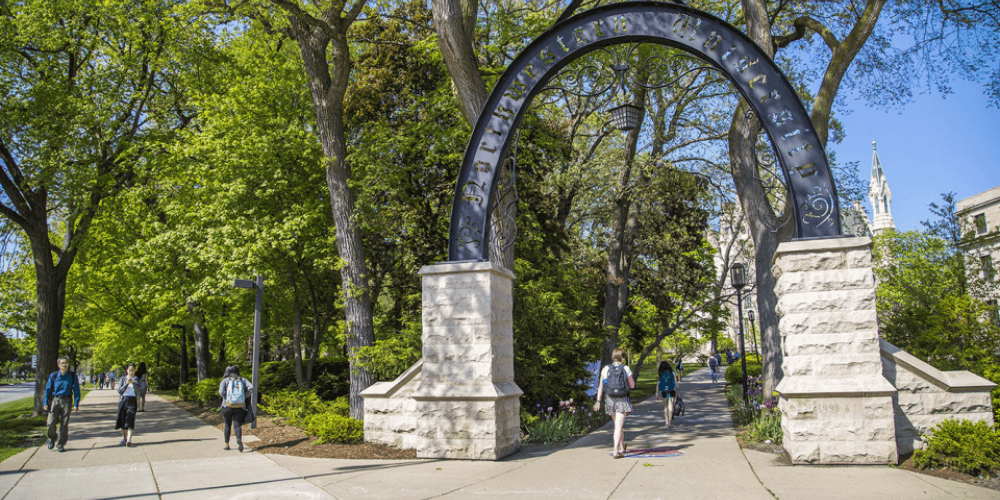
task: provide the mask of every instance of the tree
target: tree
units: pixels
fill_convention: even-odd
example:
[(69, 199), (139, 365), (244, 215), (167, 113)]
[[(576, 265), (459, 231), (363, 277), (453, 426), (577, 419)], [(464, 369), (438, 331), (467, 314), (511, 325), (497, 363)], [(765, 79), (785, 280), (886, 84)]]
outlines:
[(184, 51), (198, 48), (202, 24), (186, 15), (175, 2), (94, 2), (82, 0), (5, 3), (0, 7), (0, 106), (5, 110), (0, 119), (0, 215), (16, 224), (30, 242), (36, 281), (38, 372), (35, 399), (36, 412), (41, 410), (44, 375), (56, 369), (65, 304), (66, 277), (104, 201), (113, 198), (142, 174), (143, 163), (156, 141), (174, 129), (182, 128), (189, 120), (174, 79), (177, 71), (190, 69), (191, 60)]

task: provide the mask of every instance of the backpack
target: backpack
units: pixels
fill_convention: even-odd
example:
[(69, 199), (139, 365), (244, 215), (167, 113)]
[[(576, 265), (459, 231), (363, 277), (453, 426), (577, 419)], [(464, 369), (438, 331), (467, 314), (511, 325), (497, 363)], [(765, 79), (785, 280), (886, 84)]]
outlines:
[(629, 393), (629, 389), (624, 365), (617, 365), (613, 364), (608, 367), (608, 373), (605, 385), (608, 395), (612, 397), (626, 397)]
[(228, 383), (226, 395), (226, 406), (243, 406), (245, 402), (244, 384), (242, 380), (237, 379), (237, 380), (230, 379)]
[(676, 390), (676, 382), (672, 372), (668, 371), (664, 371), (660, 378), (659, 383), (659, 391), (672, 391)]
[(684, 403), (681, 397), (678, 396), (675, 400), (674, 404), (673, 413), (673, 417), (677, 417), (683, 415), (684, 411)]

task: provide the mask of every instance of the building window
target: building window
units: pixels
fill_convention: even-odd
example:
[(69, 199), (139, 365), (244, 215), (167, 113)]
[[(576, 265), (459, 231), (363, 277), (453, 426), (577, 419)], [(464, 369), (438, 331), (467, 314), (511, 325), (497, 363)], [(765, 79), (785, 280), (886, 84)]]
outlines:
[(986, 255), (980, 257), (982, 271), (984, 280), (987, 282), (992, 282), (994, 278), (992, 256)]
[(990, 318), (994, 325), (1000, 326), (1000, 306), (999, 308), (996, 300), (987, 300), (986, 303), (989, 309), (989, 314)]
[(974, 222), (977, 235), (984, 235), (987, 231), (987, 226), (985, 216), (985, 214), (979, 214), (974, 216)]

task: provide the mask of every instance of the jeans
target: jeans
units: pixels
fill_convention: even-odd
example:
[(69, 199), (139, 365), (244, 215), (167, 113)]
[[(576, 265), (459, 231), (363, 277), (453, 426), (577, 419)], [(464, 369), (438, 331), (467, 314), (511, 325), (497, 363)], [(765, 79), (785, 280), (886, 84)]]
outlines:
[[(235, 435), (238, 443), (242, 441), (242, 430), (241, 428), (246, 411), (245, 408), (237, 408), (223, 407), (221, 411), (225, 423), (224, 430), (224, 441), (228, 444), (230, 440), (231, 429), (235, 431)], [(232, 426), (235, 422), (235, 428)]]
[[(50, 402), (51, 407), (47, 420), (47, 438), (60, 447), (65, 445), (68, 439), (68, 426), (72, 409), (73, 396), (54, 396)], [(58, 431), (58, 435), (56, 428), (57, 424), (59, 426)]]

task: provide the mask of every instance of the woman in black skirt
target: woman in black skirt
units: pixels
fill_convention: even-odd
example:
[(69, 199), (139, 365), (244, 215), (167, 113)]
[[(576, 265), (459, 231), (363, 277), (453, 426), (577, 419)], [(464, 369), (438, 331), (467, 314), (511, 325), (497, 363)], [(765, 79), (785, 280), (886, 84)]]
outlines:
[(623, 458), (627, 448), (624, 437), (624, 424), (626, 415), (632, 412), (633, 408), (628, 395), (615, 397), (605, 392), (610, 373), (626, 379), (628, 389), (634, 389), (635, 383), (631, 370), (624, 362), (625, 353), (624, 349), (618, 348), (612, 352), (612, 364), (603, 367), (600, 376), (594, 411), (599, 411), (603, 394), (605, 405), (605, 412), (614, 419), (613, 450), (613, 458)]
[(127, 374), (122, 380), (118, 390), (120, 397), (117, 420), (115, 429), (121, 429), (123, 437), (120, 444), (126, 446), (131, 446), (131, 440), (135, 424), (135, 419), (137, 408), (137, 396), (139, 392), (140, 383), (135, 374), (136, 368), (135, 363), (129, 363), (126, 368)]

